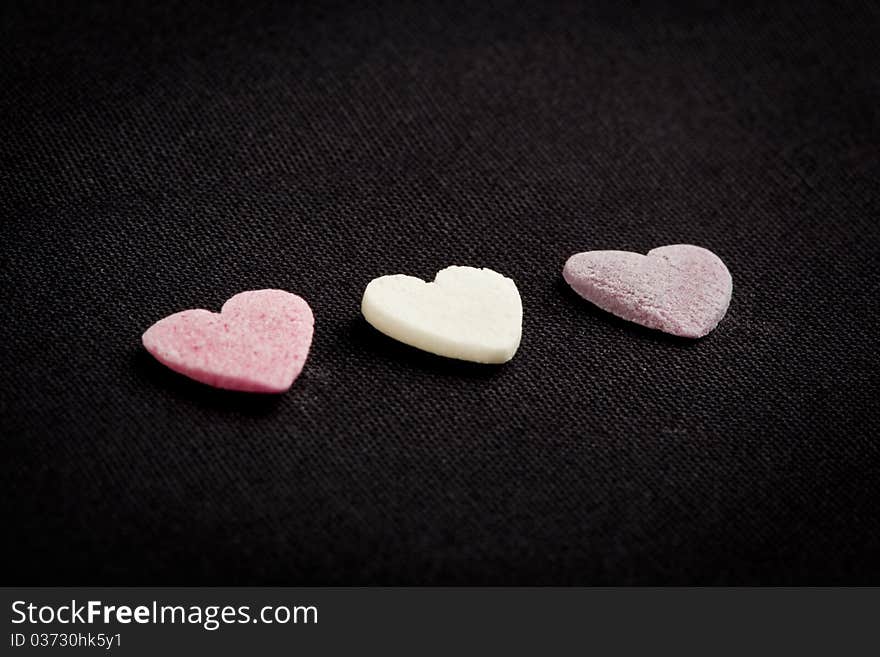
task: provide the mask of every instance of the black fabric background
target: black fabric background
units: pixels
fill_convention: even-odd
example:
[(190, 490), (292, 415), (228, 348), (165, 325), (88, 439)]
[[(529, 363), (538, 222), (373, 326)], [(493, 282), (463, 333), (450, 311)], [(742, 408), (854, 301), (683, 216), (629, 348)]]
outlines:
[[(3, 530), (6, 584), (405, 584), (880, 583), (878, 400), (878, 253), (880, 246), (880, 13), (877, 3), (545, 3), (331, 3), (59, 2), (6, 0), (0, 12), (0, 158)], [(215, 310), (235, 292), (269, 286), (304, 295), (316, 314), (316, 337), (302, 377), (280, 398), (258, 398), (211, 390), (162, 369), (140, 347), (140, 333), (163, 316), (193, 306)], [(360, 294), (371, 277), (399, 272), (428, 277), (451, 263), (490, 267), (515, 279), (524, 302), (524, 338), (516, 358), (504, 367), (471, 366), (424, 355), (376, 334), (359, 316)], [(561, 267), (570, 253), (602, 247), (640, 251), (681, 241), (709, 247), (725, 260), (735, 280), (732, 306), (717, 331), (697, 343), (678, 340), (615, 320), (578, 299), (561, 281)]]

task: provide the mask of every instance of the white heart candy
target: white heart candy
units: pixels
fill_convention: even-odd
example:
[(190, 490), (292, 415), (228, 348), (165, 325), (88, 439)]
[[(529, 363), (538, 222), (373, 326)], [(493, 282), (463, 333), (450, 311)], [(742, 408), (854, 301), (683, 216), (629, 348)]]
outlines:
[(362, 301), (362, 314), (371, 325), (388, 336), (411, 346), (442, 356), (481, 363), (504, 363), (512, 358), (520, 344), (522, 328), (522, 304), (516, 285), (512, 280), (491, 270), (460, 266), (450, 266), (437, 273), (433, 282), (426, 282), (418, 278), (402, 274), (383, 276), (372, 280), (365, 289)]

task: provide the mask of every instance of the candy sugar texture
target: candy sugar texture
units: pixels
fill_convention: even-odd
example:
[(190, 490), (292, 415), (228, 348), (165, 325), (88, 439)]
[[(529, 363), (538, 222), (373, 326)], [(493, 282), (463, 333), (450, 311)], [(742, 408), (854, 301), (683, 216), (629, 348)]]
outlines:
[(460, 266), (450, 266), (437, 273), (433, 282), (402, 274), (383, 276), (370, 281), (363, 295), (362, 312), (366, 320), (379, 331), (401, 342), (437, 355), (479, 363), (498, 364), (509, 361), (517, 351), (522, 334), (522, 304), (517, 288), (512, 280), (492, 270)]
[(591, 251), (573, 255), (565, 264), (563, 275), (568, 284), (581, 296), (604, 310), (624, 319), (678, 336), (693, 338), (703, 337), (714, 329), (727, 312), (732, 292), (732, 278), (725, 264), (711, 251), (692, 245), (671, 245), (653, 249), (646, 255), (622, 251)]
[(223, 306), (219, 314), (200, 309), (182, 311), (160, 320), (143, 334), (143, 345), (155, 358), (173, 370), (202, 383), (219, 388), (249, 392), (278, 393), (287, 391), (303, 369), (312, 340), (314, 321), (310, 306), (299, 296), (280, 290), (259, 290), (240, 293), (230, 298)]

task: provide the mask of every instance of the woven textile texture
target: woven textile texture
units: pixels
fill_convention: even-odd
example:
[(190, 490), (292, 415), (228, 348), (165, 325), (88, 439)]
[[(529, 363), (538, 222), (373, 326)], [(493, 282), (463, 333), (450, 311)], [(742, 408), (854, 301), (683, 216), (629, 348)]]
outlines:
[[(0, 9), (0, 322), (4, 578), (7, 584), (746, 584), (880, 583), (878, 356), (880, 232), (880, 10), (876, 2), (638, 3), (496, 2), (437, 3), (149, 2), (6, 0)], [(163, 369), (140, 346), (141, 333), (159, 318), (189, 307), (217, 310), (233, 293), (258, 288), (284, 288), (309, 300), (317, 331), (306, 368), (289, 393), (269, 399), (210, 390)], [(481, 367), (430, 357), (380, 336), (360, 318), (359, 299), (370, 278), (395, 272), (429, 277), (450, 263), (489, 267), (516, 280), (525, 310), (521, 350), (507, 366)], [(669, 337), (615, 319), (580, 300), (561, 280), (566, 257), (589, 249), (647, 250), (690, 242), (716, 251), (733, 273), (731, 310), (713, 334), (696, 342)]]

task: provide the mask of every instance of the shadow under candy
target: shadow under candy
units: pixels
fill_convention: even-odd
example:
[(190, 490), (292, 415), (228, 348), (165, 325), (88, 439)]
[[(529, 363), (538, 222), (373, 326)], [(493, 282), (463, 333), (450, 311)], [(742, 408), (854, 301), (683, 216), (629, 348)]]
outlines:
[(255, 416), (267, 415), (277, 408), (284, 394), (269, 394), (242, 392), (219, 389), (200, 383), (173, 371), (158, 361), (143, 348), (139, 348), (132, 356), (132, 366), (136, 376), (144, 382), (203, 407)]
[(665, 344), (687, 349), (695, 348), (704, 340), (711, 338), (712, 333), (703, 338), (695, 339), (677, 336), (643, 326), (620, 318), (602, 309), (578, 295), (561, 277), (556, 283), (555, 287), (567, 304), (583, 316), (585, 322), (592, 321), (605, 323), (621, 332), (628, 333), (635, 337), (651, 342)]
[(439, 356), (405, 344), (387, 336), (373, 327), (362, 316), (350, 321), (349, 336), (355, 348), (371, 353), (386, 361), (446, 376), (454, 376), (478, 379), (491, 379), (503, 374), (510, 364), (482, 364)]

